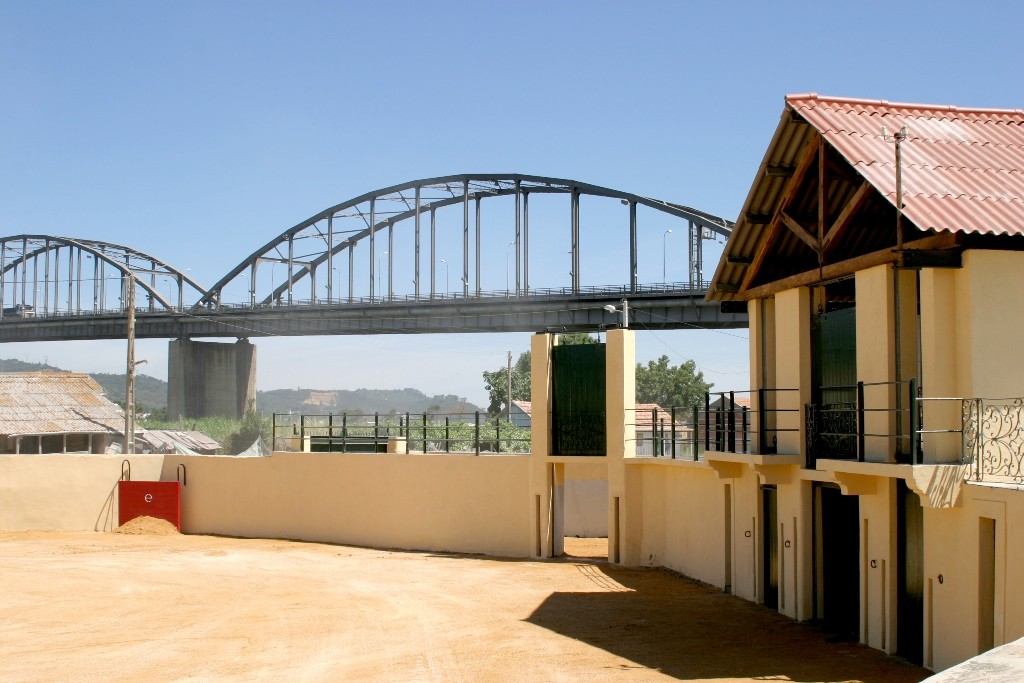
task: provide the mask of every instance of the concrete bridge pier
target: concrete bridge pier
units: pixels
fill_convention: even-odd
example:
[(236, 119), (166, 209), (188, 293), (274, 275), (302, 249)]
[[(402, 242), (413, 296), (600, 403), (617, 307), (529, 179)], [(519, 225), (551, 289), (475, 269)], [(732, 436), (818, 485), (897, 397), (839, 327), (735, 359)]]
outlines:
[(256, 347), (246, 339), (240, 339), (235, 343), (199, 342), (188, 339), (178, 339), (170, 342), (168, 368), (168, 419), (220, 416), (240, 418), (255, 400)]

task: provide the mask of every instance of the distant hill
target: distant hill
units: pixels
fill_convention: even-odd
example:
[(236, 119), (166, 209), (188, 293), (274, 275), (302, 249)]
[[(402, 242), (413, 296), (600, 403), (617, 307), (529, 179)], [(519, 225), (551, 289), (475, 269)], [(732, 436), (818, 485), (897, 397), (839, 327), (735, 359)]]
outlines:
[(370, 389), (338, 390), (283, 389), (257, 392), (257, 408), (264, 413), (332, 413), (361, 411), (368, 414), (378, 412), (384, 414), (393, 412), (400, 413), (460, 413), (476, 411), (478, 407), (455, 395), (440, 395), (428, 396), (417, 389), (406, 388), (393, 390)]
[[(418, 389), (407, 388), (394, 390), (372, 389), (337, 390), (286, 389), (257, 392), (256, 407), (262, 414), (294, 412), (311, 414), (348, 412), (378, 413), (468, 413), (480, 409), (475, 405), (467, 402), (465, 398), (453, 395), (440, 395), (428, 396)], [(136, 403), (150, 409), (167, 407), (167, 382), (144, 374), (136, 374)], [(124, 374), (100, 373), (88, 373), (99, 383), (110, 400), (120, 403), (124, 400), (126, 378)], [(40, 363), (33, 363), (12, 359), (0, 359), (0, 372), (61, 371), (60, 368)]]

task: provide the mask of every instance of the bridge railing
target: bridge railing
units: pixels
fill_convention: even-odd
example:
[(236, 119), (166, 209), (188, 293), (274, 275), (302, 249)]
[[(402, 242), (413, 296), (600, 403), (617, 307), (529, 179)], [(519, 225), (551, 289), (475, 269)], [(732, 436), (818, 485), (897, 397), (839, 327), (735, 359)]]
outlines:
[(346, 296), (294, 299), (289, 304), (284, 295), (272, 302), (243, 303), (235, 302), (221, 302), (218, 307), (225, 309), (259, 309), (289, 306), (294, 307), (334, 306), (351, 304), (361, 306), (394, 303), (415, 303), (443, 301), (458, 301), (488, 299), (507, 299), (527, 297), (586, 297), (631, 296), (637, 294), (661, 294), (668, 293), (688, 295), (704, 295), (710, 282), (703, 282), (697, 287), (690, 287), (689, 283), (676, 282), (638, 285), (635, 290), (627, 286), (610, 285), (581, 287), (575, 290), (571, 287), (551, 288), (531, 288), (527, 291), (499, 290), (472, 291), (467, 294), (461, 291), (409, 293), (368, 296)]
[(530, 453), (531, 448), (530, 427), (514, 424), (504, 417), (496, 417), (478, 411), (471, 413), (428, 414), (424, 413), (386, 414), (273, 414), (273, 450), (309, 452), (387, 452), (391, 441), (393, 450), (404, 453), (516, 454)]

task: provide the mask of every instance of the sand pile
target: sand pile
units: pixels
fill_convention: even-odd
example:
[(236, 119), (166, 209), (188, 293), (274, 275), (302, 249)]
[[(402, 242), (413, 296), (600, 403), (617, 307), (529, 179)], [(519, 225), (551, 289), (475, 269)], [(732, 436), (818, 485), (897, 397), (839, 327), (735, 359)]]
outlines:
[(169, 521), (148, 516), (140, 516), (129, 521), (117, 528), (113, 533), (135, 535), (171, 535), (179, 533), (176, 527)]

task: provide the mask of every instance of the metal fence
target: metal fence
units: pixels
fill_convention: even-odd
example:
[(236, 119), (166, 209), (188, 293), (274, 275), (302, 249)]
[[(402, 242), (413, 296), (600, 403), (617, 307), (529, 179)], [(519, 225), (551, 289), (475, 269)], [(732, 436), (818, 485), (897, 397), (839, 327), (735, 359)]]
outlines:
[(626, 424), (634, 428), (635, 440), (635, 454), (639, 457), (664, 457), (672, 459), (685, 459), (698, 460), (700, 456), (699, 441), (695, 435), (693, 426), (696, 422), (697, 408), (673, 407), (664, 411), (651, 408), (627, 409)]
[[(636, 455), (641, 456), (699, 460), (706, 451), (745, 453), (776, 453), (779, 434), (788, 432), (799, 433), (799, 410), (795, 389), (764, 388), (754, 391), (707, 392), (702, 406), (676, 406), (660, 411), (648, 408), (633, 410), (631, 421), (636, 433)], [(792, 394), (793, 407), (785, 407), (782, 397)], [(757, 405), (752, 410), (750, 398), (755, 393), (758, 398)], [(786, 416), (791, 417), (792, 426), (787, 426)]]
[(386, 414), (273, 414), (274, 450), (326, 452), (385, 452), (390, 439), (404, 439), (403, 452), (492, 454), (529, 453), (531, 449), (530, 429), (513, 424), (503, 417), (497, 417), (478, 412), (436, 415), (424, 413)]

